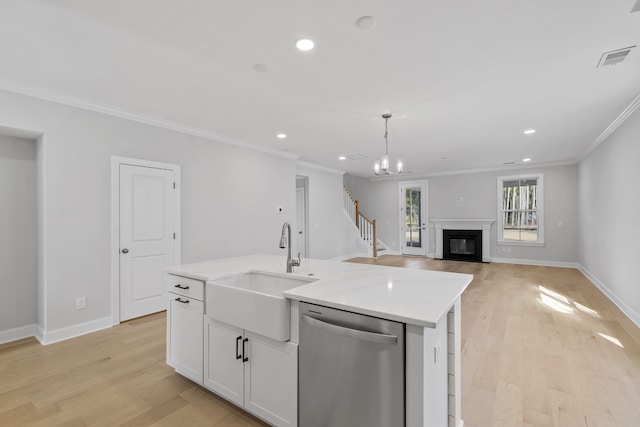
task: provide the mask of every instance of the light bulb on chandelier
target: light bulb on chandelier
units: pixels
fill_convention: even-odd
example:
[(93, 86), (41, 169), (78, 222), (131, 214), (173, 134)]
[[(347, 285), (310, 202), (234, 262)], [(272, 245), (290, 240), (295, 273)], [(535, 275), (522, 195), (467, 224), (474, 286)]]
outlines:
[(374, 171), (375, 175), (386, 175), (399, 174), (403, 173), (404, 167), (402, 160), (398, 159), (396, 163), (396, 170), (391, 172), (389, 164), (388, 145), (388, 119), (392, 117), (392, 115), (387, 113), (382, 115), (382, 118), (385, 119), (385, 132), (384, 136), (385, 140), (385, 153), (382, 157), (380, 161), (376, 161), (374, 164)]

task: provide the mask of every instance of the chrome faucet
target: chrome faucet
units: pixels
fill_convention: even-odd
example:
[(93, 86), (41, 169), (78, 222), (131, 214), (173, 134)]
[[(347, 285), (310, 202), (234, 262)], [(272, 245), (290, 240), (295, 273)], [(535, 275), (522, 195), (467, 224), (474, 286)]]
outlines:
[(287, 263), (286, 273), (293, 273), (293, 267), (300, 266), (300, 257), (301, 253), (299, 251), (297, 259), (291, 258), (291, 228), (289, 223), (285, 222), (283, 225), (279, 247), (283, 249), (288, 248), (287, 259)]

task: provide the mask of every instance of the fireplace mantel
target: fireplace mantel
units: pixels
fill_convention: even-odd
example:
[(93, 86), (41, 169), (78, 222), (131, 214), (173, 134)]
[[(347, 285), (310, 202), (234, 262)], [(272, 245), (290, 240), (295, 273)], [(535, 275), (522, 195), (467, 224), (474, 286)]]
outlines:
[(490, 236), (491, 224), (496, 221), (493, 219), (430, 219), (430, 228), (434, 228), (434, 232), (436, 243), (436, 248), (435, 259), (443, 259), (443, 229), (454, 230), (482, 230), (482, 258), (483, 262), (490, 262), (491, 256), (491, 241)]

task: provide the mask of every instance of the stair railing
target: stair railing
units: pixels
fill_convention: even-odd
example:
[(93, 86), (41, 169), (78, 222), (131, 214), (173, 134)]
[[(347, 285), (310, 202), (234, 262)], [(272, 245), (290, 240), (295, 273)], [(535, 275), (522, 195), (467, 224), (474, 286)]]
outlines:
[(359, 205), (358, 201), (354, 199), (345, 187), (343, 187), (343, 199), (344, 209), (355, 224), (359, 231), (360, 237), (372, 247), (373, 253), (373, 258), (377, 257), (377, 231), (376, 220), (371, 220), (361, 213), (359, 209)]

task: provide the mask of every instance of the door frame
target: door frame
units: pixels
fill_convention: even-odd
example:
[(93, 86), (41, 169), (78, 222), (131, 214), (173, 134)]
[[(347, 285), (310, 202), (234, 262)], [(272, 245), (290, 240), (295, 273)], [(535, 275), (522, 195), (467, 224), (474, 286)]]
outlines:
[(111, 320), (112, 326), (120, 324), (120, 241), (120, 200), (119, 196), (120, 188), (120, 165), (127, 165), (159, 169), (170, 170), (174, 172), (175, 185), (174, 204), (174, 228), (176, 230), (176, 237), (174, 241), (174, 265), (181, 264), (181, 170), (179, 165), (126, 157), (111, 156), (111, 231), (110, 235), (111, 243), (110, 253), (111, 265)]
[[(428, 180), (415, 180), (413, 181), (399, 181), (399, 198), (400, 216), (399, 221), (400, 225), (399, 232), (399, 249), (401, 255), (418, 256), (428, 256), (429, 232), (429, 214), (428, 210), (429, 206), (428, 201)], [(404, 251), (406, 239), (406, 234), (403, 236), (403, 232), (405, 225), (405, 217), (404, 213), (406, 201), (406, 196), (403, 191), (403, 187), (409, 187), (415, 185), (424, 185), (425, 190), (422, 196), (421, 205), (422, 219), (424, 224), (423, 229), (423, 244), (424, 254), (414, 255), (416, 254), (405, 254)]]
[[(309, 240), (310, 240), (309, 231), (309, 176), (296, 175), (296, 191), (295, 195), (296, 199), (296, 211), (297, 209), (297, 192), (299, 188), (302, 188), (304, 192), (304, 227), (303, 231), (304, 235), (304, 253), (307, 258), (311, 256), (309, 252), (310, 245)], [(297, 227), (297, 210), (296, 212), (296, 229)], [(302, 185), (298, 186), (300, 182)]]

